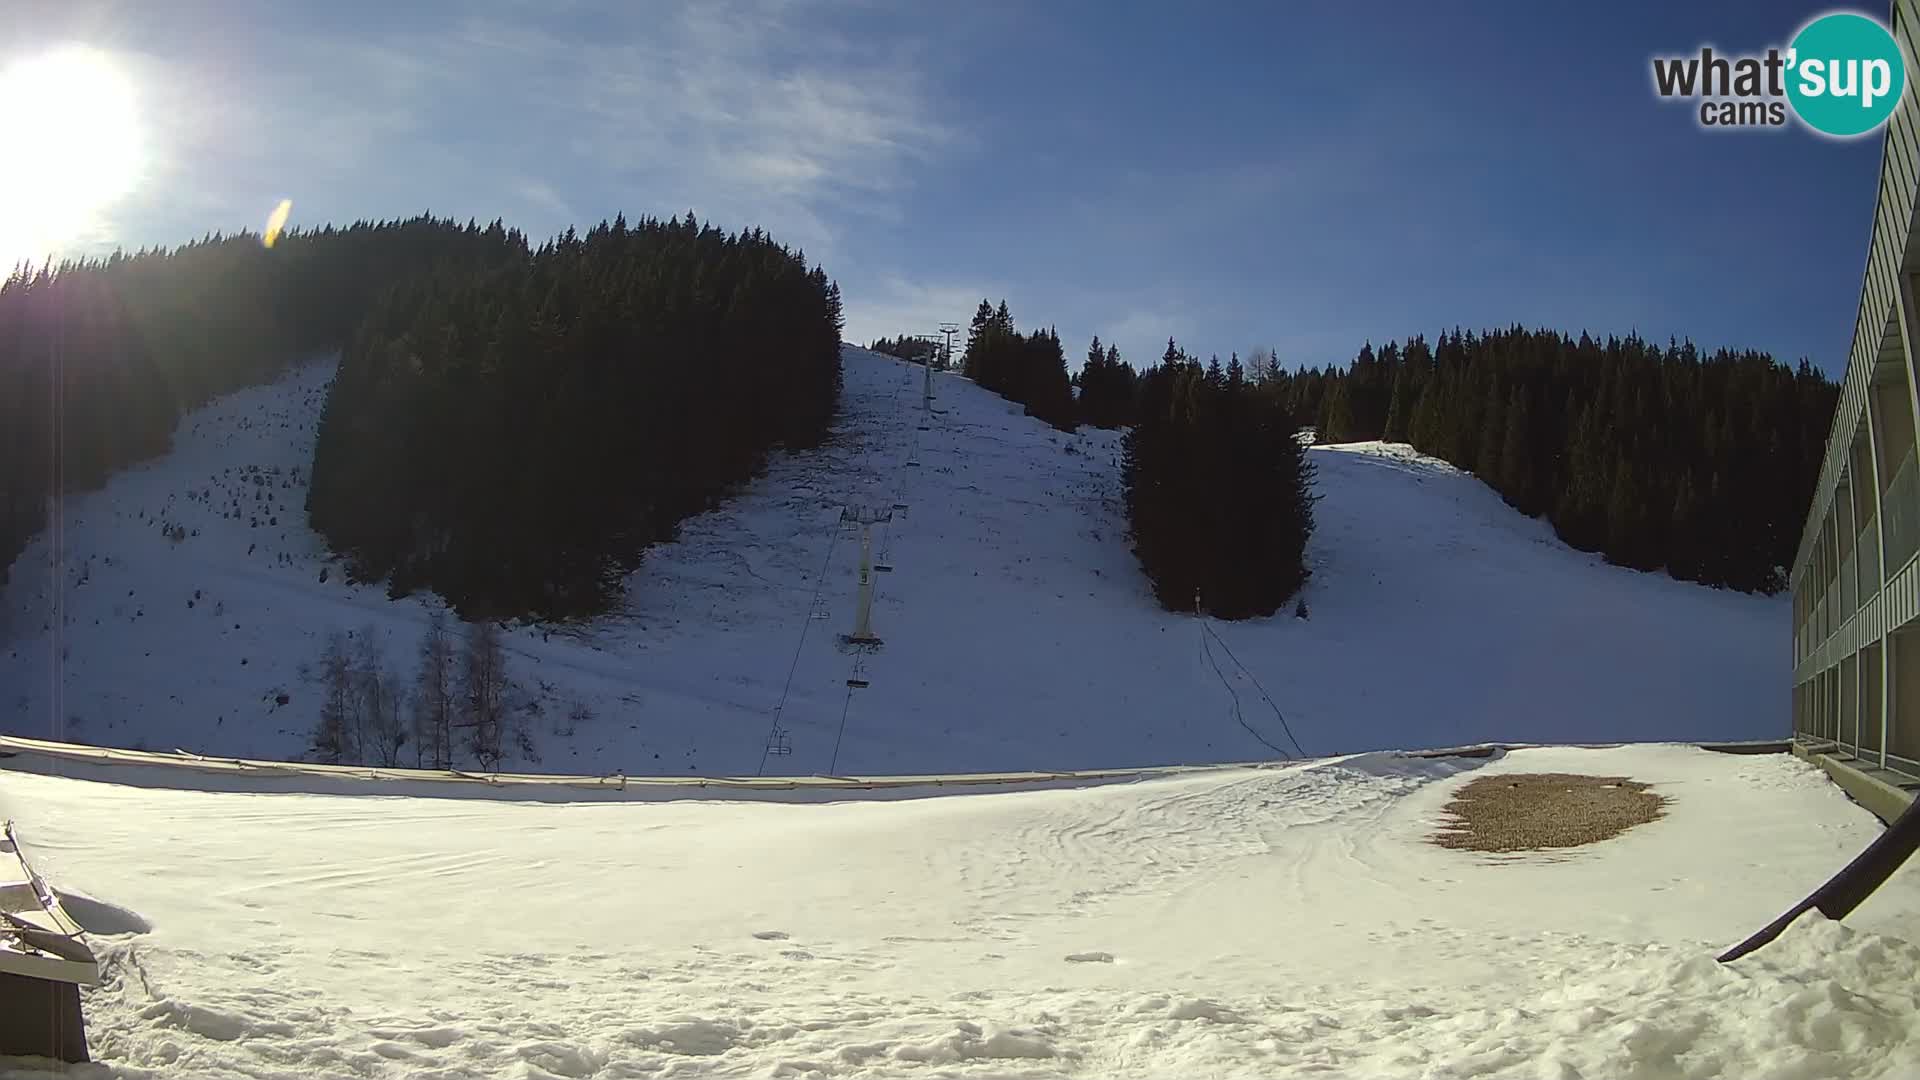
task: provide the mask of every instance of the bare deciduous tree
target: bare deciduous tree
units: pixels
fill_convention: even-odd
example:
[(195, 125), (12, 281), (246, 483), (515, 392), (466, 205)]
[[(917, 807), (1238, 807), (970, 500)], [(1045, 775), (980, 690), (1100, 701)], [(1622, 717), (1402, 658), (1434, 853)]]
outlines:
[(466, 731), (468, 747), (483, 770), (497, 770), (504, 755), (503, 734), (509, 720), (509, 697), (511, 688), (497, 626), (485, 619), (469, 624), (460, 672), (459, 701), (462, 711), (461, 725)]
[(1278, 379), (1280, 372), (1276, 355), (1272, 349), (1263, 346), (1256, 348), (1249, 354), (1245, 364), (1246, 379), (1255, 383), (1264, 383)]
[(311, 676), (321, 690), (320, 715), (313, 734), (312, 751), (319, 760), (330, 763), (345, 763), (359, 760), (359, 752), (354, 715), (357, 708), (352, 666), (347, 637), (343, 632), (336, 631), (329, 636), (317, 669)]
[(386, 662), (385, 636), (370, 622), (359, 633), (355, 670), (361, 705), (361, 746), (363, 763), (393, 767), (399, 765), (399, 753), (409, 737), (402, 719), (402, 696), (399, 677)]
[(413, 703), (414, 740), (416, 749), (416, 763), (422, 767), (444, 770), (452, 767), (452, 729), (458, 708), (453, 683), (453, 663), (452, 646), (443, 613), (435, 612), (430, 618), (421, 646)]
[(396, 766), (409, 735), (401, 719), (403, 701), (399, 677), (386, 666), (383, 636), (371, 623), (351, 638), (339, 630), (331, 634), (316, 670), (308, 675), (321, 689), (321, 710), (314, 732), (312, 750), (316, 757), (328, 763)]

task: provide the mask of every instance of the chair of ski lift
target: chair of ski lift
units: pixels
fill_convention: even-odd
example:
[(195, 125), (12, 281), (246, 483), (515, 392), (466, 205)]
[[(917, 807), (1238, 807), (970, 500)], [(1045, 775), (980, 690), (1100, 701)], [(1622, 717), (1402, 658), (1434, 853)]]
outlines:
[(769, 737), (767, 751), (770, 755), (779, 756), (791, 755), (792, 751), (789, 733), (783, 730), (775, 730)]

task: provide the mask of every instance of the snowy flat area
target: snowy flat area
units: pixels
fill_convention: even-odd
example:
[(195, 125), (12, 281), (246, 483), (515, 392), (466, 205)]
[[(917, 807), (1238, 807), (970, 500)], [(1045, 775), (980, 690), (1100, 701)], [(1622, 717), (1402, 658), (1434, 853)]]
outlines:
[[(1879, 826), (1812, 768), (1787, 755), (1733, 756), (1668, 745), (1599, 750), (1529, 749), (1484, 762), (1374, 754), (1316, 764), (1219, 771), (1087, 789), (803, 805), (708, 801), (559, 805), (460, 798), (262, 794), (151, 789), (0, 770), (0, 815), (17, 817), (28, 855), (94, 934), (106, 981), (84, 999), (98, 1076), (228, 1078), (1047, 1077), (1698, 1078), (1914, 1077), (1920, 1063), (1920, 864), (1903, 870), (1843, 925), (1810, 916), (1773, 945), (1729, 967), (1710, 957), (1790, 906), (1869, 842)], [(1449, 795), (1474, 776), (1561, 770), (1635, 777), (1669, 799), (1665, 816), (1598, 845), (1554, 854), (1489, 857), (1425, 844)], [(0, 1077), (36, 1076), (23, 1062), (0, 1063)]]
[[(518, 628), (506, 636), (513, 674), (542, 704), (539, 763), (510, 758), (507, 768), (687, 775), (755, 774), (791, 670), (791, 691), (781, 718), (794, 752), (764, 761), (767, 773), (885, 773), (1086, 768), (1273, 759), (1267, 743), (1312, 755), (1473, 743), (1778, 738), (1789, 728), (1788, 600), (1729, 593), (1605, 565), (1558, 542), (1545, 523), (1520, 517), (1476, 479), (1401, 446), (1366, 444), (1314, 450), (1320, 498), (1306, 598), (1312, 614), (1213, 626), (1252, 678), (1214, 648), (1232, 691), (1204, 658), (1196, 620), (1157, 609), (1126, 543), (1115, 432), (1058, 433), (957, 376), (936, 375), (935, 415), (920, 414), (921, 369), (848, 347), (842, 417), (825, 448), (776, 458), (765, 476), (646, 556), (623, 612), (583, 626)], [(45, 535), (20, 557), (0, 605), (0, 734), (282, 760), (303, 752), (318, 709), (316, 688), (301, 677), (331, 631), (377, 626), (399, 671), (409, 674), (431, 599), (388, 600), (380, 584), (351, 585), (304, 523), (305, 479), (329, 367), (323, 363), (214, 403), (183, 421), (173, 453), (66, 502), (60, 569)], [(874, 656), (850, 656), (836, 638), (852, 629), (860, 538), (839, 520), (845, 505), (893, 513), (874, 533), (878, 589), (873, 625), (885, 644)], [(1253, 682), (1256, 677), (1285, 715), (1291, 740)], [(576, 702), (594, 714), (576, 726), (564, 720)]]

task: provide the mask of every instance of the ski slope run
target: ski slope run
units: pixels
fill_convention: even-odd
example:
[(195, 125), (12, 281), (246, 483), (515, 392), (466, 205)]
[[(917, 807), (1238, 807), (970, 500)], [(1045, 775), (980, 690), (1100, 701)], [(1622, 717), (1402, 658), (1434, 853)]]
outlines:
[[(958, 376), (936, 375), (934, 415), (920, 412), (922, 370), (878, 354), (846, 348), (843, 412), (826, 447), (776, 458), (764, 476), (648, 554), (619, 613), (584, 625), (516, 627), (507, 637), (513, 673), (544, 710), (535, 733), (542, 761), (508, 760), (507, 767), (642, 774), (875, 773), (1084, 768), (1268, 759), (1294, 746), (1253, 681), (1266, 688), (1307, 755), (1491, 740), (1545, 742), (1779, 737), (1787, 731), (1786, 600), (1722, 592), (1608, 566), (1557, 541), (1546, 524), (1518, 516), (1475, 479), (1400, 446), (1369, 444), (1314, 449), (1319, 495), (1305, 621), (1291, 615), (1212, 627), (1245, 670), (1213, 648), (1227, 684), (1202, 654), (1199, 623), (1155, 607), (1128, 547), (1120, 498), (1118, 433), (1060, 434)], [(375, 626), (399, 671), (407, 672), (432, 599), (388, 600), (380, 584), (351, 584), (304, 522), (305, 476), (329, 368), (322, 363), (215, 403), (184, 420), (172, 453), (65, 504), (60, 561), (44, 535), (18, 561), (0, 613), (0, 732), (129, 746), (280, 759), (304, 751), (319, 696), (302, 675), (331, 631)], [(893, 515), (875, 530), (878, 653), (857, 657), (836, 639), (853, 628), (860, 536), (840, 519), (846, 506)], [(792, 755), (763, 755), (777, 712)], [(585, 704), (594, 719), (571, 724), (572, 705)]]
[[(106, 976), (84, 999), (93, 1051), (111, 1077), (280, 1078), (994, 1077), (1017, 1078), (1315, 1077), (1665, 1080), (1680, 1077), (1908, 1078), (1920, 1067), (1920, 866), (1904, 869), (1842, 925), (1809, 915), (1772, 946), (1727, 967), (1711, 956), (1775, 916), (1863, 847), (1880, 829), (1813, 768), (1788, 755), (1732, 756), (1679, 746), (1528, 750), (1485, 763), (1372, 754), (1324, 763), (1215, 771), (1083, 789), (805, 805), (709, 801), (550, 804), (465, 798), (272, 794), (171, 790), (0, 770), (0, 814), (17, 817), (29, 856), (90, 930)], [(1542, 770), (1634, 776), (1668, 799), (1665, 816), (1598, 845), (1553, 854), (1488, 857), (1426, 843), (1450, 794), (1472, 777)], [(79, 775), (186, 784), (180, 770), (74, 767)], [(0, 1061), (0, 1077), (39, 1076), (24, 1063)]]

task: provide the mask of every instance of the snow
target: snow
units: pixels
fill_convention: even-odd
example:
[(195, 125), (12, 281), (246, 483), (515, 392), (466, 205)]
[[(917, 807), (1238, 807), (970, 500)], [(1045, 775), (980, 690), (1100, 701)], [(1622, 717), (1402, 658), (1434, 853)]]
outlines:
[[(515, 628), (506, 638), (515, 675), (543, 702), (539, 764), (510, 758), (508, 768), (691, 775), (755, 774), (791, 668), (794, 679), (779, 721), (791, 734), (792, 756), (765, 757), (766, 772), (867, 774), (1089, 768), (1270, 759), (1274, 753), (1233, 719), (1234, 700), (1265, 741), (1293, 749), (1252, 679), (1269, 691), (1307, 755), (1476, 743), (1775, 738), (1788, 732), (1787, 600), (1729, 593), (1608, 566), (1557, 541), (1546, 524), (1518, 516), (1476, 479), (1396, 445), (1317, 448), (1319, 526), (1310, 548), (1309, 620), (1280, 617), (1212, 627), (1252, 675), (1221, 656), (1232, 693), (1203, 657), (1196, 620), (1157, 609), (1126, 545), (1115, 432), (1058, 433), (957, 376), (936, 375), (936, 416), (919, 413), (921, 369), (848, 347), (843, 415), (828, 446), (776, 458), (766, 475), (647, 555), (623, 612), (584, 625)], [(314, 688), (301, 677), (330, 632), (375, 624), (404, 673), (434, 600), (389, 601), (380, 584), (351, 585), (304, 523), (304, 479), (329, 367), (323, 363), (214, 403), (184, 420), (172, 453), (65, 503), (63, 573), (55, 579), (46, 535), (21, 556), (0, 606), (0, 733), (271, 759), (302, 753), (316, 712)], [(854, 657), (836, 639), (853, 628), (858, 531), (838, 525), (844, 504), (884, 510), (906, 504), (874, 532), (875, 552), (894, 568), (876, 574), (878, 653)], [(247, 467), (267, 469), (269, 502), (256, 500)], [(577, 701), (594, 714), (570, 733), (565, 717)], [(160, 529), (176, 522), (190, 533), (175, 544)], [(239, 495), (241, 519), (219, 515)], [(854, 673), (872, 684), (848, 693)]]
[[(1914, 1076), (1920, 1060), (1920, 864), (1903, 869), (1841, 925), (1810, 914), (1770, 947), (1724, 967), (1710, 957), (1787, 908), (1878, 835), (1878, 823), (1799, 759), (1655, 746), (1517, 749), (1490, 760), (1370, 754), (1305, 764), (1214, 770), (1090, 788), (789, 805), (743, 800), (571, 804), (393, 796), (374, 783), (360, 796), (167, 789), (0, 770), (0, 815), (17, 817), (27, 855), (96, 928), (105, 981), (85, 1001), (99, 1077), (990, 1077), (1779, 1078)], [(1485, 856), (1426, 843), (1452, 791), (1477, 776), (1542, 770), (1633, 776), (1669, 799), (1665, 816), (1598, 845), (1547, 854)], [(28, 1062), (0, 1062), (0, 1077), (38, 1076)]]

